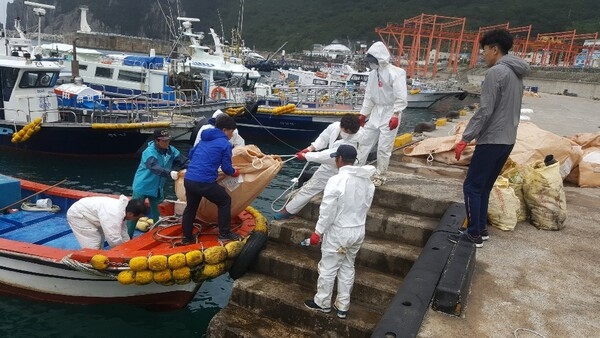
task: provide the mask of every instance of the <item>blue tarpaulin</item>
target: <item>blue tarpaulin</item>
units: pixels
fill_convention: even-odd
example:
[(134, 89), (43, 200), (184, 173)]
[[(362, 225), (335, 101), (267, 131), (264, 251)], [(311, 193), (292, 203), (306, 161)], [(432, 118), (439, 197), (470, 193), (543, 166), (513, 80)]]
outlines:
[(156, 57), (144, 56), (128, 56), (124, 58), (123, 63), (124, 65), (133, 66), (141, 66), (145, 68), (155, 69), (158, 68), (162, 68), (164, 63), (164, 58), (155, 56)]

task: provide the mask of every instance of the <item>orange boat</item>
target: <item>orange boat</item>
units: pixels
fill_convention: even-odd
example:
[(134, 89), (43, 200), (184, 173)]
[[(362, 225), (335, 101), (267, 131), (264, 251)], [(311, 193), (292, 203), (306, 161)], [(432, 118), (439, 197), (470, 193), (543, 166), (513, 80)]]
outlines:
[[(180, 217), (174, 215), (174, 202), (168, 200), (161, 205), (161, 220), (147, 232), (137, 231), (131, 240), (112, 248), (105, 244), (105, 250), (81, 249), (66, 220), (66, 211), (76, 201), (84, 197), (102, 195), (94, 193), (51, 186), (0, 175), (0, 205), (11, 207), (25, 201), (19, 210), (13, 209), (8, 213), (0, 214), (0, 292), (37, 300), (65, 303), (84, 304), (132, 304), (157, 310), (169, 310), (186, 306), (204, 281), (228, 272), (233, 279), (241, 277), (267, 241), (267, 221), (255, 208), (245, 207), (232, 218), (232, 230), (243, 237), (242, 241), (221, 242), (217, 239), (218, 231), (216, 225), (198, 219), (195, 225), (196, 243), (184, 246), (176, 246), (182, 235)], [(51, 206), (38, 207), (44, 203), (51, 199)], [(276, 160), (274, 165), (281, 166), (281, 160)]]

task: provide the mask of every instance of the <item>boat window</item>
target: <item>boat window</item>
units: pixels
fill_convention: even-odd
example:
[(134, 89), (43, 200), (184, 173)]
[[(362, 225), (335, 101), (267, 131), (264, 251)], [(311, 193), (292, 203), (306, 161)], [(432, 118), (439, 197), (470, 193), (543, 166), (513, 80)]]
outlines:
[(98, 77), (108, 78), (112, 78), (113, 74), (113, 69), (109, 68), (99, 67), (97, 67), (95, 72), (95, 76)]
[(328, 81), (326, 80), (317, 79), (313, 79), (313, 84), (316, 85), (328, 85)]
[(78, 67), (78, 69), (83, 70), (87, 70), (88, 66), (87, 65), (79, 64)]
[(17, 68), (0, 67), (0, 73), (2, 89), (2, 95), (4, 101), (9, 101), (12, 92), (19, 74), (19, 69)]
[(246, 80), (244, 85), (243, 86), (243, 90), (246, 91), (250, 91), (254, 90), (255, 86), (257, 82), (257, 79), (249, 79), (247, 80)]
[(231, 79), (233, 75), (231, 72), (228, 72), (216, 70), (213, 73), (213, 81), (221, 85), (225, 84), (227, 82)]
[(40, 71), (24, 71), (19, 84), (19, 88), (45, 88), (52, 87), (55, 85), (58, 78), (58, 72)]
[(145, 74), (144, 74), (140, 72), (136, 72), (124, 70), (119, 70), (118, 76), (118, 80), (136, 82), (144, 82), (145, 80)]

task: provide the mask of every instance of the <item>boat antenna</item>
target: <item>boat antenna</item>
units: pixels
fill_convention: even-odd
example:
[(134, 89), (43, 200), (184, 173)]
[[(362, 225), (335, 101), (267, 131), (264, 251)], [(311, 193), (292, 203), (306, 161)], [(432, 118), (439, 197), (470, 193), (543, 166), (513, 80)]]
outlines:
[(220, 13), (220, 11), (217, 7), (217, 12), (219, 20), (219, 21), (221, 28), (221, 34), (222, 32), (221, 36), (224, 38), (225, 37), (223, 25), (222, 19)]
[(271, 60), (288, 42), (289, 41), (287, 41), (283, 43), (274, 53), (269, 56), (265, 62), (267, 62)]
[(55, 9), (55, 6), (28, 1), (24, 1), (24, 4), (27, 5), (34, 7), (33, 10), (36, 16), (38, 16), (38, 48), (41, 44), (41, 21), (42, 17), (46, 15), (46, 9)]

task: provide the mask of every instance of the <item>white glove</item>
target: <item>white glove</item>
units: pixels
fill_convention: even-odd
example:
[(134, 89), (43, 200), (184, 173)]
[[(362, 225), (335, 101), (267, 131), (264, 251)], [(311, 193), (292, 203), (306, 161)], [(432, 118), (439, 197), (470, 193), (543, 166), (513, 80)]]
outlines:
[(179, 175), (178, 176), (178, 171), (172, 171), (171, 170), (170, 175), (173, 180), (177, 180)]

